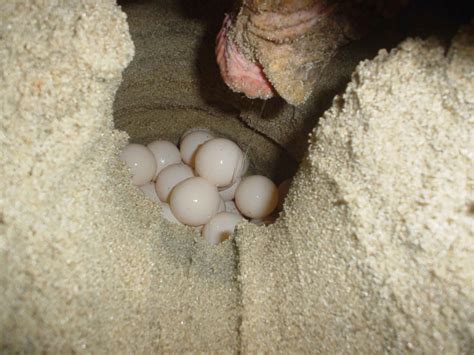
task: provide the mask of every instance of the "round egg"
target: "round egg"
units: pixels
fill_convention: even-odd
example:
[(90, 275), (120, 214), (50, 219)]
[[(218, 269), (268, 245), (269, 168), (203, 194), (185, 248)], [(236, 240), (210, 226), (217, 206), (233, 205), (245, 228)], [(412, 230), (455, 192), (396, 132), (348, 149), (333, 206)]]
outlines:
[(161, 204), (162, 210), (162, 216), (167, 220), (170, 222), (177, 224), (182, 224), (174, 215), (170, 208), (170, 207), (167, 203), (163, 203)]
[(194, 127), (187, 130), (182, 134), (181, 139), (181, 140), (185, 138), (188, 134), (198, 131), (200, 131), (210, 133), (210, 130), (206, 128)]
[(181, 139), (180, 145), (180, 149), (181, 157), (184, 162), (192, 167), (196, 166), (195, 165), (195, 156), (198, 149), (202, 144), (214, 138), (208, 131), (202, 130), (196, 130), (184, 135)]
[(172, 189), (179, 183), (184, 180), (194, 176), (193, 171), (190, 167), (182, 163), (175, 164), (169, 165), (162, 170), (158, 175), (156, 179), (155, 186), (156, 193), (162, 202), (167, 202)]
[(245, 159), (244, 154), (237, 144), (228, 139), (222, 138), (214, 138), (201, 145), (198, 150), (195, 157), (195, 168), (198, 175), (206, 179), (218, 187), (224, 187), (233, 184), (237, 179), (241, 177)]
[(220, 197), (220, 201), (217, 213), (224, 212), (226, 211), (225, 203), (223, 199), (221, 198)]
[(139, 187), (145, 195), (146, 197), (152, 201), (157, 203), (161, 201), (160, 200), (156, 192), (154, 183), (151, 182)]
[(219, 188), (219, 193), (221, 197), (222, 197), (224, 201), (229, 201), (233, 200), (235, 196), (235, 192), (241, 180), (241, 178), (239, 178), (231, 185), (232, 186)]
[(120, 159), (124, 161), (128, 166), (131, 170), (132, 174), (132, 183), (137, 186), (141, 186), (146, 184), (150, 182), (153, 178), (156, 170), (156, 164), (155, 159), (152, 152), (146, 147), (142, 145), (138, 144), (129, 144), (124, 148), (120, 154)]
[(246, 153), (243, 153), (242, 157), (237, 166), (236, 173), (236, 177), (239, 178), (244, 175), (247, 171), (249, 166), (249, 161)]
[(179, 163), (181, 162), (181, 155), (177, 147), (172, 143), (168, 141), (162, 140), (156, 140), (147, 145), (153, 154), (155, 158), (156, 164), (156, 169), (154, 179), (166, 166)]
[(204, 178), (200, 177), (193, 177), (185, 180), (176, 185), (172, 191), (170, 197), (170, 206), (173, 213), (178, 220), (185, 224), (193, 226), (198, 226), (206, 223), (217, 213), (221, 199), (216, 187)]
[(241, 215), (241, 214), (234, 202), (235, 201), (226, 201), (225, 204), (225, 211), (227, 212), (236, 214)]
[(271, 180), (264, 176), (258, 175), (252, 175), (254, 176), (249, 176), (243, 179), (237, 188), (235, 195), (235, 203), (242, 214), (247, 217), (254, 219), (261, 219), (271, 214), (277, 206), (278, 202), (278, 190), (275, 184)]
[(211, 244), (216, 245), (225, 240), (234, 232), (235, 226), (244, 219), (241, 216), (236, 214), (226, 212), (222, 212), (214, 216), (203, 228), (202, 233), (203, 238)]

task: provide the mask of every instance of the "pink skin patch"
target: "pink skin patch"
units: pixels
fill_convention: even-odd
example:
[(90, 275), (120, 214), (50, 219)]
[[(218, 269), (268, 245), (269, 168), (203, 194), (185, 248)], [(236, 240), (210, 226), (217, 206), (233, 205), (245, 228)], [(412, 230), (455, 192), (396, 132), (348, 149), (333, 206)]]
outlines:
[(220, 68), (221, 75), (226, 84), (234, 91), (243, 93), (249, 98), (270, 99), (274, 94), (274, 90), (272, 85), (266, 77), (260, 64), (249, 61), (245, 57), (239, 50), (235, 43), (228, 37), (228, 32), (231, 26), (231, 17), (226, 13), (224, 20), (223, 25), (216, 39), (216, 47), (215, 51), (217, 62)]

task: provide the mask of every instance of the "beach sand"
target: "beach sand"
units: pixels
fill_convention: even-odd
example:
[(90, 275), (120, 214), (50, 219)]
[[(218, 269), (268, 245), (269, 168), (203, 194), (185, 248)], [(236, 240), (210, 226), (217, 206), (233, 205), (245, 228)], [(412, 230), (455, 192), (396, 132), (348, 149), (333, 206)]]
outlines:
[[(306, 106), (294, 108), (277, 99), (267, 103), (250, 101), (229, 91), (219, 78), (212, 45), (226, 4), (218, 2), (125, 2), (122, 9), (112, 1), (63, 1), (59, 7), (42, 1), (17, 1), (0, 5), (0, 66), (1, 70), (0, 153), (0, 352), (98, 353), (205, 352), (248, 353), (373, 353), (377, 352), (472, 353), (474, 332), (474, 186), (474, 27), (465, 25), (451, 40), (452, 25), (442, 39), (407, 39), (389, 52), (359, 42), (339, 53)], [(128, 142), (147, 143), (160, 137), (176, 141), (187, 128), (204, 126), (239, 143), (249, 153), (252, 171), (266, 174), (277, 182), (295, 175), (281, 217), (268, 228), (242, 223), (233, 238), (216, 247), (206, 244), (193, 228), (168, 223), (160, 216), (160, 207), (147, 200), (138, 188), (131, 185), (128, 171), (117, 155)]]

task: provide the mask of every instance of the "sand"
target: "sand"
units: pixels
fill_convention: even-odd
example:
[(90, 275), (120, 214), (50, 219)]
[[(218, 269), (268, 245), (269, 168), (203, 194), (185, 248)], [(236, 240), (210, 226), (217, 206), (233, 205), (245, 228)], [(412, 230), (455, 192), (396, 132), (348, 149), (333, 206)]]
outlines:
[[(474, 28), (464, 27), (446, 51), (445, 43), (408, 39), (392, 52), (381, 51), (374, 60), (360, 63), (344, 95), (335, 99), (309, 137), (309, 149), (290, 151), (270, 130), (255, 130), (239, 121), (239, 110), (249, 102), (230, 93), (214, 75), (216, 67), (209, 66), (211, 38), (220, 21), (206, 22), (190, 6), (166, 6), (128, 5), (130, 32), (124, 13), (111, 1), (63, 1), (59, 7), (43, 1), (0, 4), (0, 65), (1, 71), (0, 152), (0, 352), (138, 353), (199, 351), (232, 352), (318, 352), (333, 353), (414, 352), (473, 353), (474, 305), (473, 145), (474, 89)], [(159, 209), (131, 185), (127, 169), (117, 158), (128, 139), (144, 143), (163, 135), (174, 141), (185, 128), (204, 124), (247, 147), (255, 170), (267, 171), (276, 180), (285, 178), (298, 169), (281, 218), (270, 227), (241, 224), (235, 237), (217, 247), (207, 245), (193, 229), (170, 224), (161, 218)], [(146, 37), (162, 44), (146, 51)], [(294, 139), (308, 140), (302, 133)]]
[[(237, 237), (240, 259), (244, 320), (242, 326), (243, 349), (250, 352), (266, 349), (279, 352), (294, 349), (303, 352), (328, 353), (379, 353), (383, 352), (456, 353), (472, 353), (473, 270), (474, 230), (472, 207), (473, 157), (472, 103), (474, 66), (473, 31), (458, 35), (447, 56), (436, 42), (407, 40), (391, 53), (382, 50), (374, 61), (360, 64), (344, 96), (335, 100), (332, 108), (323, 117), (320, 127), (313, 132), (308, 157), (301, 166), (285, 204), (286, 218), (264, 230), (241, 231)], [(265, 249), (265, 259), (260, 257)]]

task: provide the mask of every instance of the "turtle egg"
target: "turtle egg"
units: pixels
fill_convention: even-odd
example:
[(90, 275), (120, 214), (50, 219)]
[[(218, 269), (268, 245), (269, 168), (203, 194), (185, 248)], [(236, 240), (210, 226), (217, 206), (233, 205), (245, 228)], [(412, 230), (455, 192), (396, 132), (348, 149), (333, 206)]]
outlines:
[(236, 190), (241, 180), (241, 178), (239, 178), (231, 185), (232, 186), (219, 188), (219, 193), (225, 202), (226, 201), (230, 201), (234, 199), (235, 193)]
[(178, 220), (185, 224), (193, 226), (198, 226), (206, 223), (217, 213), (221, 199), (219, 194), (217, 188), (205, 179), (201, 177), (191, 177), (177, 184), (172, 191), (170, 197), (170, 206), (173, 213)]
[(171, 210), (169, 205), (167, 203), (163, 203), (161, 204), (162, 210), (162, 216), (167, 220), (175, 224), (181, 224), (181, 222), (176, 218)]
[(241, 150), (237, 144), (228, 139), (222, 138), (214, 138), (201, 145), (198, 150), (195, 157), (195, 167), (197, 174), (203, 177), (218, 187), (222, 187), (230, 185), (236, 181), (242, 174), (242, 169), (245, 159), (243, 152)]
[(241, 158), (237, 165), (237, 168), (235, 173), (236, 177), (236, 178), (240, 178), (242, 176), (247, 172), (249, 164), (249, 161), (247, 157), (246, 153), (243, 153)]
[(154, 178), (167, 166), (172, 164), (176, 164), (181, 162), (181, 156), (179, 151), (177, 147), (172, 143), (168, 141), (162, 140), (155, 140), (146, 146), (150, 149), (154, 156), (156, 161), (156, 170)]
[(198, 131), (209, 133), (210, 133), (210, 130), (206, 128), (203, 128), (195, 127), (187, 130), (182, 134), (181, 139), (182, 141), (188, 134)]
[(160, 200), (156, 192), (154, 183), (151, 182), (139, 187), (147, 198), (156, 203), (160, 202)]
[(232, 234), (234, 230), (236, 225), (244, 219), (239, 215), (235, 214), (226, 212), (222, 212), (214, 216), (203, 228), (202, 233), (203, 238), (211, 244), (216, 245), (225, 240)]
[(124, 161), (128, 166), (131, 170), (132, 174), (132, 183), (137, 186), (141, 186), (146, 184), (152, 180), (154, 176), (156, 169), (156, 163), (152, 152), (146, 147), (142, 145), (138, 144), (129, 144), (124, 148), (120, 154), (120, 159)]
[(194, 168), (195, 162), (195, 155), (199, 147), (204, 143), (214, 138), (208, 131), (200, 130), (196, 130), (184, 135), (181, 139), (180, 146), (180, 151), (182, 159), (184, 162)]
[(225, 204), (225, 211), (227, 212), (236, 214), (241, 215), (241, 214), (237, 207), (233, 201), (226, 201)]
[(271, 180), (264, 176), (258, 175), (252, 175), (254, 176), (249, 176), (243, 179), (237, 188), (235, 195), (235, 203), (242, 214), (247, 217), (254, 219), (261, 219), (271, 214), (275, 209), (278, 203), (278, 190), (275, 184)]
[(224, 212), (226, 212), (226, 209), (224, 200), (221, 197), (220, 200), (219, 205), (217, 213)]
[(187, 179), (194, 176), (192, 169), (188, 166), (182, 163), (175, 164), (169, 165), (162, 170), (158, 175), (156, 179), (155, 185), (156, 193), (162, 202), (167, 202), (171, 191), (178, 183)]

